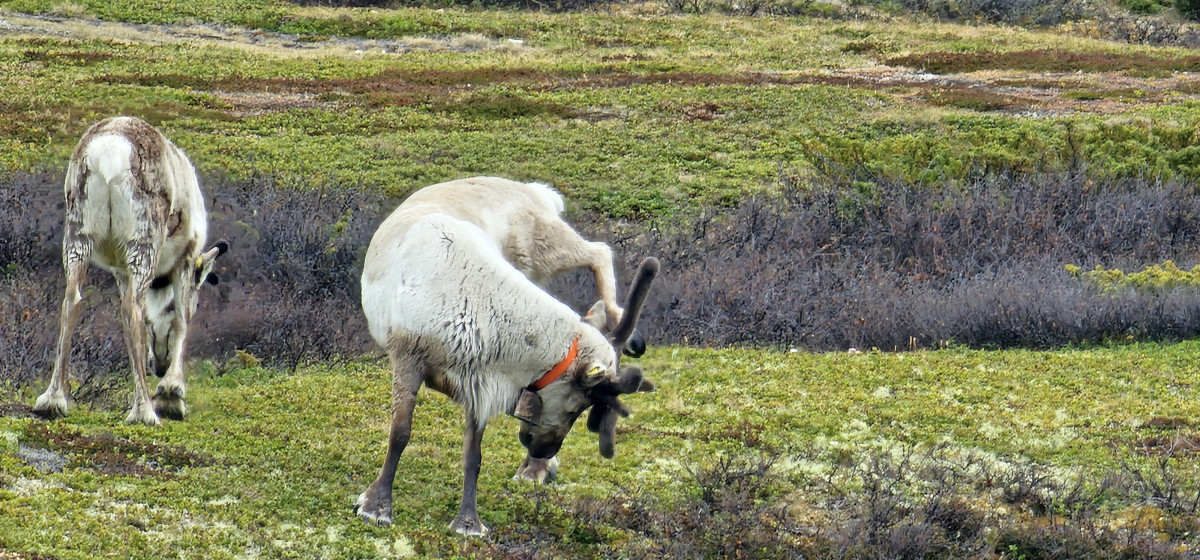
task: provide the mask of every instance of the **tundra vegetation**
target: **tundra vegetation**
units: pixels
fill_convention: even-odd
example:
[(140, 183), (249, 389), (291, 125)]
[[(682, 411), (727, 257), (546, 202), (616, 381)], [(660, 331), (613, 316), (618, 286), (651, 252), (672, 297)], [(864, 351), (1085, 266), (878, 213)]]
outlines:
[[(0, 17), (0, 378), (9, 397), (0, 426), (0, 558), (489, 556), (496, 557), (1193, 557), (1200, 529), (1196, 344), (1200, 304), (1194, 281), (1200, 215), (1197, 62), (1186, 4), (910, 2), (771, 5), (663, 2), (563, 13), (466, 6), (335, 8), (266, 1), (188, 3), (2, 0)], [(618, 429), (615, 459), (598, 458), (591, 436), (570, 434), (559, 454), (570, 466), (553, 485), (537, 486), (508, 479), (524, 456), (514, 420), (500, 417), (486, 435), (479, 490), (488, 537), (463, 539), (444, 528), (459, 504), (460, 409), (439, 395), (421, 394), (413, 436), (397, 474), (391, 527), (363, 525), (347, 506), (376, 475), (387, 431), (389, 373), (385, 358), (371, 351), (357, 285), (369, 236), (401, 196), (424, 184), (483, 174), (550, 183), (565, 194), (568, 220), (586, 237), (611, 243), (623, 283), (644, 254), (660, 256), (663, 272), (643, 311), (641, 327), (652, 348), (638, 363), (657, 384)], [(70, 151), (88, 125), (115, 114), (136, 114), (162, 130), (195, 161), (207, 199), (211, 239), (228, 238), (233, 249), (217, 265), (223, 282), (202, 300), (189, 333), (189, 418), (154, 428), (120, 425), (130, 395), (113, 281), (95, 274), (72, 358), (76, 409), (54, 424), (27, 414), (52, 364), (61, 293), (62, 183)], [(596, 290), (585, 273), (553, 281), (553, 291), (582, 311)]]

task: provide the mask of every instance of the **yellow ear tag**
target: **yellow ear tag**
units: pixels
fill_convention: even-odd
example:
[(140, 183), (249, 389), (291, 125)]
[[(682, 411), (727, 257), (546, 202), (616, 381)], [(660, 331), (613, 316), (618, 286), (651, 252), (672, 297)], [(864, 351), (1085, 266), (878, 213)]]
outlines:
[(587, 375), (589, 376), (598, 374), (602, 372), (603, 368), (598, 365), (594, 365), (588, 370)]
[(198, 268), (202, 268), (203, 264), (203, 257), (201, 256), (202, 257), (197, 257), (195, 265)]

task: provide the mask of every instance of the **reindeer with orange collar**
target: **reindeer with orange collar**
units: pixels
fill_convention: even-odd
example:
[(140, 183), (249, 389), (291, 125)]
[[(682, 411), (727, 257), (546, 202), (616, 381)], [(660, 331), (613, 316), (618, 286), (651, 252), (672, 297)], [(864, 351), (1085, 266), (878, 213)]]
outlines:
[[(462, 215), (458, 203), (421, 196), (418, 191), (380, 225), (368, 249), (362, 277), (362, 302), (373, 339), (388, 352), (393, 371), (393, 401), (392, 422), (386, 456), (379, 476), (359, 498), (354, 509), (365, 519), (382, 524), (391, 523), (393, 482), (399, 459), (409, 440), (417, 392), (423, 384), (447, 395), (465, 408), (463, 461), (464, 487), (459, 513), (450, 525), (456, 531), (473, 536), (487, 532), (477, 513), (476, 492), (484, 427), (489, 418), (509, 411), (522, 420), (519, 436), (529, 455), (522, 468), (532, 479), (549, 466), (577, 418), (590, 407), (588, 427), (599, 434), (601, 454), (612, 457), (617, 417), (630, 414), (617, 396), (654, 388), (637, 367), (620, 369), (618, 359), (634, 331), (640, 309), (658, 269), (657, 259), (644, 260), (623, 309), (601, 299), (584, 318), (543, 290), (509, 260), (505, 240), (524, 235), (508, 231), (503, 224)], [(498, 201), (493, 206), (476, 199), (476, 207), (504, 213), (503, 203), (521, 204), (521, 200)], [(609, 309), (620, 312), (619, 320), (611, 323)]]

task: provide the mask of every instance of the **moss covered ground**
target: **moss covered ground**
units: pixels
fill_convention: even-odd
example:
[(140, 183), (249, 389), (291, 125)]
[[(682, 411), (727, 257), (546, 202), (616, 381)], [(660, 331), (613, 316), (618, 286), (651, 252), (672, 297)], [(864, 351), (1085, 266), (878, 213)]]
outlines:
[[(503, 416), (492, 423), (485, 439), (479, 511), (494, 533), (483, 539), (462, 539), (445, 528), (456, 512), (460, 488), (461, 411), (440, 395), (423, 392), (417, 408), (415, 434), (397, 475), (395, 526), (377, 527), (362, 523), (349, 506), (376, 474), (385, 446), (390, 382), (386, 368), (370, 360), (335, 367), (313, 366), (289, 376), (262, 369), (198, 364), (189, 390), (191, 417), (156, 429), (121, 425), (124, 411), (81, 406), (65, 421), (50, 423), (13, 414), (0, 420), (0, 482), (0, 549), (57, 558), (145, 557), (216, 558), (361, 558), (415, 555), (450, 556), (495, 553), (494, 545), (534, 528), (549, 533), (562, 549), (586, 557), (637, 555), (647, 537), (627, 528), (603, 526), (562, 512), (564, 502), (614, 496), (667, 505), (699, 496), (703, 488), (692, 475), (725, 458), (766, 451), (781, 456), (772, 468), (780, 481), (769, 499), (792, 503), (796, 523), (821, 510), (824, 477), (836, 470), (840, 450), (927, 450), (935, 447), (976, 454), (995, 464), (1034, 462), (1053, 476), (1098, 486), (1119, 461), (1148, 462), (1170, 438), (1197, 439), (1196, 342), (1087, 350), (986, 352), (955, 349), (908, 353), (814, 354), (759, 350), (656, 349), (640, 361), (658, 384), (658, 392), (627, 398), (636, 415), (621, 422), (615, 460), (600, 458), (593, 435), (580, 428), (567, 438), (558, 482), (546, 488), (509, 480), (524, 452), (515, 439), (516, 421)], [(1142, 505), (1117, 496), (1103, 506), (1113, 518)], [(56, 471), (31, 457), (41, 448), (64, 458)], [(1188, 451), (1172, 459), (1180, 472), (1193, 472), (1197, 464)]]
[(1124, 45), (1055, 32), (889, 20), (846, 22), (815, 19), (682, 16), (627, 10), (555, 15), (503, 11), (331, 9), (299, 8), (281, 3), (191, 3), (3, 1), (0, 14), (8, 23), (0, 41), (0, 169), (57, 169), (86, 125), (114, 113), (137, 114), (161, 127), (191, 154), (206, 174), (238, 178), (268, 176), (281, 185), (358, 184), (400, 195), (425, 184), (470, 174), (492, 174), (553, 182), (578, 205), (616, 217), (651, 219), (703, 205), (729, 205), (753, 193), (772, 193), (813, 169), (936, 184), (966, 180), (989, 172), (1085, 169), (1098, 177), (1200, 177), (1195, 142), (1198, 59), (1186, 49)]
[[(571, 14), (467, 10), (302, 9), (282, 2), (0, 1), (0, 171), (58, 171), (86, 126), (114, 113), (139, 115), (161, 128), (189, 153), (207, 178), (260, 179), (283, 190), (354, 184), (398, 196), (439, 180), (482, 173), (549, 182), (565, 192), (573, 207), (664, 225), (680, 214), (800, 187), (810, 173), (944, 185), (996, 172), (1074, 169), (1100, 178), (1147, 177), (1193, 181), (1200, 176), (1198, 60), (1190, 50), (1118, 44), (1076, 36), (1069, 29), (1031, 30), (898, 19), (858, 21), (672, 15), (634, 8)], [(765, 349), (656, 348), (641, 362), (660, 391), (627, 399), (637, 415), (621, 423), (616, 459), (601, 459), (593, 436), (581, 429), (568, 438), (558, 483), (541, 488), (509, 480), (522, 455), (511, 418), (496, 419), (485, 440), (479, 512), (494, 533), (484, 539), (462, 539), (445, 528), (456, 510), (460, 487), (460, 411), (441, 396), (422, 394), (412, 444), (400, 463), (394, 527), (366, 526), (349, 509), (382, 460), (388, 415), (389, 374), (375, 359), (303, 366), (294, 374), (253, 366), (199, 362), (192, 366), (188, 420), (152, 428), (124, 426), (121, 405), (81, 405), (67, 420), (44, 424), (10, 403), (0, 423), (0, 558), (364, 558), (413, 556), (618, 557), (669, 555), (664, 543), (693, 542), (613, 520), (643, 507), (668, 515), (713, 502), (708, 473), (749, 457), (771, 457), (770, 482), (750, 503), (771, 509), (773, 544), (791, 550), (837, 541), (822, 530), (851, 496), (871, 489), (871, 478), (845, 466), (866, 457), (936, 452), (992, 466), (961, 472), (984, 491), (962, 508), (1016, 518), (1044, 532), (1083, 519), (1094, 534), (1144, 535), (1186, 555), (1200, 533), (1194, 496), (1200, 435), (1196, 341), (1080, 349), (816, 354)], [(1031, 471), (1065, 484), (1035, 501), (984, 475)], [(1020, 542), (981, 532), (979, 556), (1036, 557)], [(699, 556), (733, 556), (736, 549), (696, 545)], [(1070, 488), (1074, 480), (1094, 497), (1082, 507)], [(1114, 473), (1144, 481), (1113, 489)], [(11, 389), (26, 404), (39, 387)]]

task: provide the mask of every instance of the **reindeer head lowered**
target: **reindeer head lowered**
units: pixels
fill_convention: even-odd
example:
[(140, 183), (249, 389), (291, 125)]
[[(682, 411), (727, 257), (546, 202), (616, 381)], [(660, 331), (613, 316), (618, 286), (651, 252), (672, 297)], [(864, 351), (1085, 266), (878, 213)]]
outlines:
[[(617, 416), (629, 416), (630, 410), (617, 399), (622, 394), (653, 391), (654, 387), (638, 367), (620, 368), (618, 359), (635, 329), (641, 309), (652, 283), (659, 270), (659, 261), (652, 257), (643, 260), (631, 286), (623, 318), (606, 336), (613, 349), (612, 356), (599, 361), (576, 360), (571, 371), (559, 383), (552, 383), (542, 392), (525, 391), (514, 415), (523, 420), (519, 434), (520, 440), (533, 459), (548, 459), (556, 454), (574, 423), (585, 410), (592, 409), (587, 422), (590, 431), (598, 433), (601, 454), (607, 458), (613, 457)], [(606, 323), (604, 302), (597, 302), (582, 321), (601, 331)], [(610, 370), (604, 363), (612, 363)]]
[[(218, 277), (212, 271), (216, 258), (228, 250), (229, 244), (222, 240), (201, 255), (193, 262), (183, 259), (172, 270), (153, 279), (146, 293), (146, 316), (149, 355), (157, 377), (163, 377), (172, 364), (171, 341), (197, 309), (199, 297), (198, 292), (205, 282), (215, 285), (219, 283)], [(180, 315), (179, 300), (185, 301), (185, 315)], [(177, 282), (177, 277), (187, 281)]]

